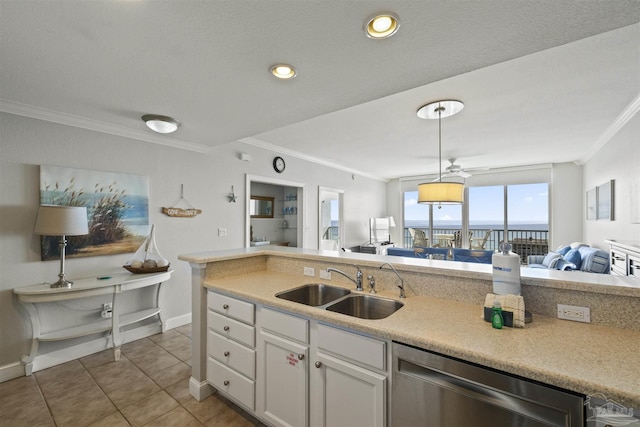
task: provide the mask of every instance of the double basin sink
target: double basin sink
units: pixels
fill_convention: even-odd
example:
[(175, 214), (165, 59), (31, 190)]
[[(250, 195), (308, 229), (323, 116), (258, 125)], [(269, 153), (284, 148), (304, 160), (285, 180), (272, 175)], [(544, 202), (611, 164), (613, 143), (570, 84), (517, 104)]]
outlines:
[(279, 298), (294, 302), (316, 307), (325, 306), (326, 310), (364, 319), (382, 319), (387, 317), (402, 307), (403, 303), (391, 299), (361, 294), (352, 295), (350, 290), (344, 288), (318, 283), (308, 284), (289, 290), (278, 293), (275, 296)]

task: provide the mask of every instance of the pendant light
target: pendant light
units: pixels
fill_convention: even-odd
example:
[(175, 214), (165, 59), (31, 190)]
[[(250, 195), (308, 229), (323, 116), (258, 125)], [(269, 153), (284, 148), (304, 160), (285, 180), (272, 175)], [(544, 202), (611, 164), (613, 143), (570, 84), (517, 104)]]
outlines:
[(442, 162), (441, 121), (442, 119), (456, 114), (462, 110), (464, 105), (461, 101), (453, 100), (441, 100), (424, 105), (417, 110), (417, 117), (424, 119), (438, 119), (439, 162), (439, 175), (437, 181), (426, 183), (422, 183), (418, 185), (418, 203), (427, 204), (461, 204), (464, 200), (464, 184), (455, 182), (442, 182)]

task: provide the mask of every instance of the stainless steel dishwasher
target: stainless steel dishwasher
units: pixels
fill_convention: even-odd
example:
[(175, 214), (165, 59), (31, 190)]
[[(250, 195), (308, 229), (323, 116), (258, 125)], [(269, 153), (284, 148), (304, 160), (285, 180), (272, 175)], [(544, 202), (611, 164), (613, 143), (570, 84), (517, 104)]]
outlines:
[(584, 396), (554, 388), (406, 345), (393, 342), (392, 398), (392, 427), (526, 427), (551, 426), (584, 427)]

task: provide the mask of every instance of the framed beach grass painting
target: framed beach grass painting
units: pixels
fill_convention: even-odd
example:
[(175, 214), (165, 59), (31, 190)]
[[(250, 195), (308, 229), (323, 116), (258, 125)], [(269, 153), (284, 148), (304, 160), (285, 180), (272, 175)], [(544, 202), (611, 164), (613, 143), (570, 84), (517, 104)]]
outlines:
[[(82, 257), (108, 255), (135, 252), (149, 234), (149, 186), (147, 177), (138, 175), (80, 169), (46, 165), (40, 165), (40, 204), (71, 206), (83, 206), (87, 208), (89, 234), (82, 236), (67, 236), (68, 244), (66, 250), (66, 257)], [(41, 260), (59, 259), (58, 236), (42, 236), (41, 243)]]

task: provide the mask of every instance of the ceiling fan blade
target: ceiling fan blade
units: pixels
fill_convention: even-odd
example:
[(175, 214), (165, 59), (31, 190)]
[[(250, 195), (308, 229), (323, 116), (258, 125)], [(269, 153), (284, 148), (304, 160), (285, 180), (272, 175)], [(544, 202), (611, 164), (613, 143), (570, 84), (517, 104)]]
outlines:
[(462, 170), (460, 170), (455, 174), (463, 178), (467, 178), (473, 175), (470, 175), (472, 174), (466, 172)]

